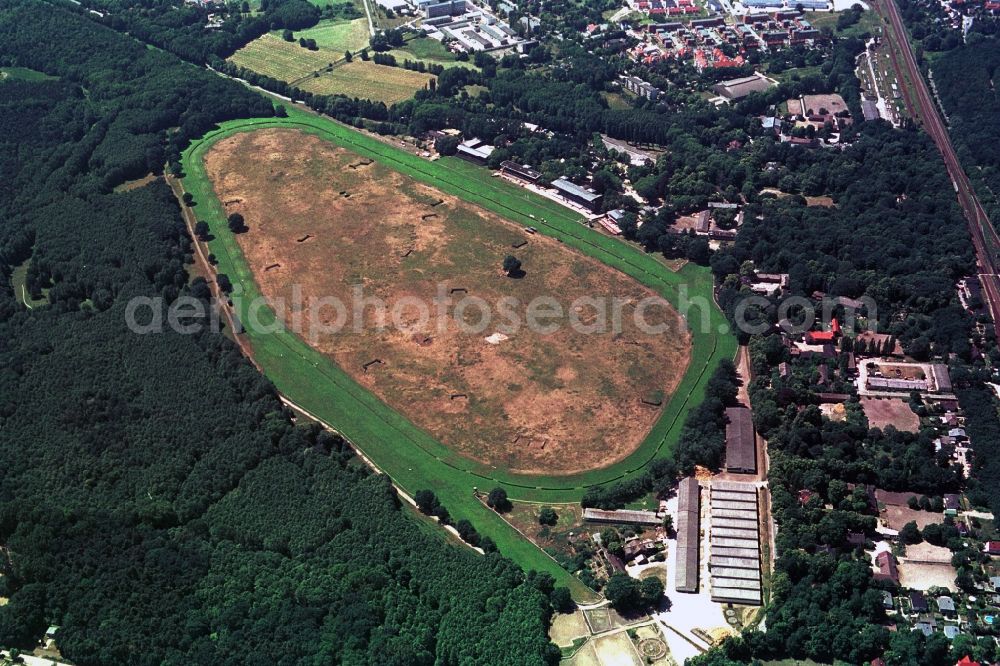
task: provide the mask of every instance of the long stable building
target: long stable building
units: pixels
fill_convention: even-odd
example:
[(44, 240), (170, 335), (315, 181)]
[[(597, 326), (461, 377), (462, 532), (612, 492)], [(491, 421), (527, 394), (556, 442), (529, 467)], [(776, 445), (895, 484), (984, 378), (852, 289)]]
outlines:
[(653, 527), (662, 525), (663, 520), (661, 516), (653, 511), (637, 510), (604, 510), (592, 508), (585, 508), (583, 514), (584, 520), (592, 522), (631, 524)]
[(564, 198), (585, 207), (593, 212), (599, 211), (602, 195), (578, 185), (562, 177), (552, 181), (552, 187), (556, 189), (560, 194)]
[(745, 407), (731, 407), (726, 409), (727, 424), (726, 429), (726, 471), (733, 473), (741, 473), (752, 474), (757, 472), (756, 453), (756, 440), (751, 411)]
[(677, 550), (675, 573), (675, 587), (678, 592), (694, 593), (698, 591), (700, 538), (700, 487), (695, 477), (686, 477), (680, 482), (678, 491)]
[(758, 489), (754, 484), (720, 480), (714, 480), (711, 485), (710, 513), (711, 519), (709, 572), (711, 580), (711, 595), (714, 602), (746, 605), (760, 605), (762, 601), (761, 562), (759, 528)]

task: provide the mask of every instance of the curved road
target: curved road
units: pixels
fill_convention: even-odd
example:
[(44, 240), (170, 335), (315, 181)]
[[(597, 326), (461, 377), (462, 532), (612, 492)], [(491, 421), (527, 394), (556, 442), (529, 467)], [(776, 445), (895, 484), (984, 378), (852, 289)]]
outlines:
[[(1000, 237), (990, 221), (956, 155), (946, 127), (923, 78), (908, 38), (908, 34), (894, 0), (875, 0), (874, 7), (885, 20), (891, 41), (889, 52), (905, 101), (913, 116), (920, 121), (939, 149), (955, 188), (958, 200), (967, 220), (976, 255), (983, 295), (996, 329), (1000, 336), (1000, 280), (997, 251), (1000, 246)], [(904, 74), (913, 84), (913, 91), (903, 84)]]

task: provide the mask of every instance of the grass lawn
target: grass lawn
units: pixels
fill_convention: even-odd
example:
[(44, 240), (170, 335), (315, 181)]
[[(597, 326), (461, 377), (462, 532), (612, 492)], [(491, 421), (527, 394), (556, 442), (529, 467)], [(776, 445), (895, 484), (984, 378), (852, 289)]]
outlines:
[(16, 298), (25, 304), (30, 309), (42, 305), (48, 304), (47, 293), (49, 289), (43, 289), (43, 296), (39, 299), (32, 299), (25, 286), (28, 268), (31, 262), (30, 258), (12, 270), (11, 284)]
[(369, 40), (368, 24), (366, 18), (360, 18), (349, 21), (337, 20), (328, 20), (320, 21), (315, 27), (293, 33), (297, 41), (298, 38), (314, 39), (321, 50), (329, 50), (342, 56), (345, 51), (357, 52), (368, 46)]
[(473, 85), (464, 86), (463, 91), (465, 92), (471, 97), (476, 97), (480, 95), (480, 94), (489, 90), (487, 87), (475, 84)]
[(15, 79), (27, 81), (37, 81), (52, 80), (56, 78), (35, 70), (23, 67), (2, 67), (0, 70), (0, 81), (11, 79)]
[(613, 110), (619, 110), (630, 109), (631, 105), (622, 94), (606, 92), (602, 92), (601, 94), (608, 103), (609, 108)]
[(821, 66), (809, 66), (798, 68), (789, 68), (773, 76), (781, 82), (786, 82), (798, 80), (812, 76), (818, 76), (822, 74)]
[(355, 59), (354, 61), (335, 67), (331, 72), (322, 72), (319, 76), (305, 79), (298, 84), (303, 90), (321, 94), (339, 94), (382, 102), (389, 105), (409, 99), (419, 90), (425, 88), (434, 75), (408, 70), (401, 67), (392, 67)]
[(810, 12), (805, 16), (817, 30), (827, 27), (834, 31), (837, 36), (842, 38), (859, 37), (866, 34), (875, 35), (881, 20), (875, 11), (869, 10), (862, 13), (859, 21), (853, 25), (838, 31), (836, 26), (839, 16), (844, 12)]
[(463, 67), (475, 69), (475, 65), (470, 61), (458, 61), (453, 53), (447, 50), (438, 40), (421, 37), (408, 41), (405, 46), (388, 52), (401, 64), (405, 60), (418, 60), (428, 63), (438, 64), (447, 67)]
[[(524, 476), (475, 464), (445, 447), (351, 380), (342, 370), (291, 332), (249, 335), (255, 358), (276, 387), (296, 403), (342, 431), (358, 448), (408, 492), (431, 487), (456, 519), (469, 518), (481, 533), (494, 539), (502, 552), (522, 566), (551, 573), (580, 599), (594, 596), (581, 583), (472, 496), (473, 487), (484, 489), (503, 484), (512, 498), (553, 503), (578, 501), (587, 487), (638, 475), (653, 458), (670, 454), (688, 410), (703, 399), (707, 380), (719, 360), (733, 357), (737, 346), (712, 298), (713, 284), (709, 270), (691, 265), (673, 273), (649, 254), (581, 225), (578, 215), (558, 204), (491, 176), (489, 171), (452, 157), (430, 162), (323, 117), (289, 106), (287, 118), (230, 121), (193, 143), (184, 151), (184, 188), (195, 197), (197, 217), (208, 222), (215, 237), (209, 247), (219, 260), (218, 270), (240, 285), (248, 298), (260, 294), (234, 236), (227, 229), (224, 210), (206, 176), (202, 156), (215, 141), (235, 133), (266, 127), (291, 127), (317, 135), (411, 177), (561, 241), (639, 280), (678, 306), (686, 300), (688, 321), (695, 329), (690, 365), (675, 393), (637, 451), (623, 461), (603, 469), (569, 476)], [(234, 305), (244, 319), (249, 298), (238, 299)]]

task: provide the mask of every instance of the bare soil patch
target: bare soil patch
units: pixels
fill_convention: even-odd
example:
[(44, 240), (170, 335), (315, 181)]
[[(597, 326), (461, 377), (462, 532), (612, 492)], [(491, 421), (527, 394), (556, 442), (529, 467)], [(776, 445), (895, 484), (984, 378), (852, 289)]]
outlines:
[[(521, 227), (375, 163), (367, 164), (357, 155), (311, 135), (292, 130), (272, 129), (234, 135), (218, 142), (206, 156), (207, 171), (228, 213), (241, 212), (250, 230), (237, 237), (263, 295), (289, 323), (301, 318), (300, 335), (373, 393), (450, 448), (486, 464), (525, 473), (568, 474), (610, 465), (636, 450), (662, 409), (642, 404), (642, 398), (661, 392), (670, 397), (689, 363), (690, 336), (681, 317), (663, 301), (645, 311), (646, 323), (663, 325), (667, 332), (652, 335), (639, 330), (634, 317), (637, 304), (654, 293), (626, 276), (549, 238), (525, 234)], [(496, 306), (505, 297), (520, 302), (513, 310), (523, 324), (528, 303), (539, 297), (553, 297), (565, 313), (556, 332), (547, 333), (524, 326), (502, 331), (507, 339), (494, 336), (510, 321)], [(574, 302), (583, 297), (621, 299), (621, 330), (587, 334), (569, 325), (569, 311), (585, 324), (599, 320), (595, 308)], [(459, 327), (454, 317), (463, 298), (482, 299), (494, 313), (490, 325), (474, 333)], [(378, 298), (387, 305), (385, 328), (377, 327), (377, 306), (365, 304), (361, 326), (355, 326), (353, 296), (361, 288), (366, 299)], [(335, 324), (339, 313), (319, 300), (333, 296), (347, 306), (348, 323), (341, 331), (320, 334), (322, 327)], [(500, 265), (508, 253), (523, 261), (523, 278), (505, 277)], [(480, 322), (480, 309), (471, 303), (461, 319), (471, 325)], [(449, 317), (435, 317), (442, 293)], [(432, 317), (424, 321), (415, 302), (428, 305)], [(511, 246), (526, 238), (529, 243), (515, 251)], [(311, 324), (314, 308), (322, 315)]]
[(915, 522), (920, 529), (922, 529), (929, 525), (943, 522), (943, 514), (919, 510), (909, 509), (908, 506), (891, 505), (886, 507), (882, 517), (889, 529), (900, 531), (908, 522)]
[(956, 572), (950, 564), (918, 564), (902, 562), (899, 566), (900, 584), (906, 588), (925, 591), (935, 588), (944, 588), (954, 592), (959, 590), (955, 582)]
[(829, 114), (836, 114), (847, 110), (847, 105), (841, 96), (837, 94), (819, 94), (815, 95), (807, 95), (803, 97), (804, 107), (804, 112), (810, 114), (818, 114), (824, 111)]
[(885, 363), (879, 363), (876, 365), (885, 378), (912, 380), (923, 380), (927, 378), (922, 366)]
[(823, 207), (835, 207), (836, 205), (833, 199), (828, 196), (807, 196), (805, 198), (808, 206)]
[(861, 397), (861, 406), (869, 421), (871, 427), (883, 429), (890, 425), (894, 426), (897, 430), (916, 433), (919, 429), (919, 416), (913, 412), (908, 403), (902, 399), (880, 398), (867, 398)]

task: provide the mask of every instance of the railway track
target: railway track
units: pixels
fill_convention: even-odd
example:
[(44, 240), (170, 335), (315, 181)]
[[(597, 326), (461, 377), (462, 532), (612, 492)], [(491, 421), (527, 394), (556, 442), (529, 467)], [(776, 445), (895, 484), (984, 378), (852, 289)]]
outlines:
[[(918, 120), (934, 141), (943, 159), (955, 189), (958, 201), (966, 217), (975, 252), (984, 298), (1000, 338), (1000, 261), (996, 252), (1000, 247), (1000, 237), (988, 217), (956, 155), (946, 127), (924, 80), (909, 41), (906, 29), (894, 0), (875, 0), (874, 6), (886, 23), (889, 41), (889, 55), (903, 94), (905, 104), (913, 117)], [(912, 82), (912, 88), (903, 84), (904, 77)]]

